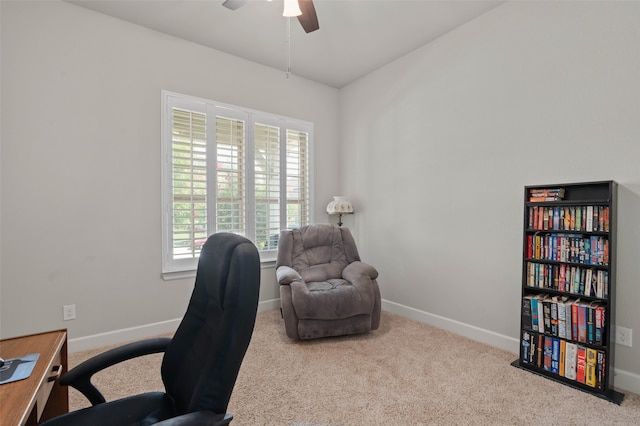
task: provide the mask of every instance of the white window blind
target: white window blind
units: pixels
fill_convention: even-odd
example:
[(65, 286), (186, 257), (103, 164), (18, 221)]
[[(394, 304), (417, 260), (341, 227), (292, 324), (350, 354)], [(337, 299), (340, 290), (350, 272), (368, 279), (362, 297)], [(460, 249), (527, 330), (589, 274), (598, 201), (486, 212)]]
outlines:
[(245, 125), (243, 121), (230, 118), (216, 117), (216, 151), (217, 155), (216, 162), (216, 230), (222, 231), (245, 234), (245, 205), (246, 201), (245, 188), (245, 178), (244, 129)]
[(286, 227), (290, 229), (295, 228), (303, 224), (309, 223), (309, 181), (308, 156), (308, 133), (295, 130), (287, 130), (286, 147), (286, 188), (287, 194), (286, 215)]
[(198, 254), (201, 247), (195, 243), (206, 237), (207, 225), (206, 182), (207, 178), (206, 167), (207, 160), (206, 141), (206, 114), (175, 108), (172, 111), (172, 206), (173, 210), (172, 221), (173, 235), (172, 254), (175, 259), (195, 258)]
[(254, 127), (255, 208), (256, 214), (256, 243), (259, 249), (266, 250), (272, 250), (277, 248), (277, 240), (280, 230), (280, 202), (281, 198), (280, 189), (280, 128), (273, 126), (256, 123)]
[(244, 235), (256, 243), (263, 260), (275, 260), (280, 230), (311, 224), (311, 190), (310, 147), (313, 127), (310, 123), (163, 91), (163, 268), (163, 275), (167, 277), (195, 271), (202, 246), (210, 234), (222, 231)]

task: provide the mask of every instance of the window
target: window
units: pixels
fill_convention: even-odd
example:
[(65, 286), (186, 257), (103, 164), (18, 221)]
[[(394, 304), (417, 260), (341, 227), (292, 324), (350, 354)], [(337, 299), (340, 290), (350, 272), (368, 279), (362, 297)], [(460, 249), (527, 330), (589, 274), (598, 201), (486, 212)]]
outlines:
[(201, 248), (210, 234), (222, 231), (244, 235), (255, 243), (263, 261), (275, 259), (280, 230), (309, 225), (311, 212), (310, 151), (313, 127), (311, 123), (163, 91), (162, 95), (163, 215), (163, 273), (165, 277), (186, 272), (190, 275), (196, 268)]

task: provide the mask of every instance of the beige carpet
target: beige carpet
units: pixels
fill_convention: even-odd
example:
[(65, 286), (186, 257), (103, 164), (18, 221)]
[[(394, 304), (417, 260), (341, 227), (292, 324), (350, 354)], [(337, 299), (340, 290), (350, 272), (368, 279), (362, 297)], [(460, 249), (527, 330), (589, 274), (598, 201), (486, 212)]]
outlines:
[[(511, 366), (515, 355), (384, 311), (380, 329), (370, 334), (296, 343), (286, 337), (279, 311), (259, 313), (255, 331), (228, 408), (234, 415), (233, 425), (343, 426), (354, 425), (640, 425), (640, 396), (627, 393), (621, 406)], [(161, 356), (156, 355), (124, 363), (93, 380), (109, 399), (150, 390), (163, 390), (159, 374)], [(72, 410), (88, 405), (80, 394), (71, 389), (70, 396)], [(99, 351), (88, 351), (69, 355), (71, 366)]]

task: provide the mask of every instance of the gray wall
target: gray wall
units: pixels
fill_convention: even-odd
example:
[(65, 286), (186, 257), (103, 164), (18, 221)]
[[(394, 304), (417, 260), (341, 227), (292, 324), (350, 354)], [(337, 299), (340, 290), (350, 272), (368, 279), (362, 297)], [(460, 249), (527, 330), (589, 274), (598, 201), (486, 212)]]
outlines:
[[(70, 339), (174, 320), (183, 314), (194, 280), (162, 281), (161, 276), (160, 128), (162, 89), (315, 122), (315, 170), (331, 169), (338, 146), (338, 90), (293, 76), (287, 81), (284, 71), (279, 71), (62, 2), (2, 2), (2, 202), (1, 335), (5, 337), (55, 328), (68, 327)], [(326, 221), (324, 210), (338, 186), (338, 174), (328, 174), (315, 182), (316, 218)], [(263, 269), (262, 302), (280, 298), (273, 268)], [(77, 320), (62, 322), (62, 305), (77, 304)]]
[[(509, 2), (341, 90), (342, 181), (359, 212), (353, 217), (362, 256), (379, 268), (382, 295), (390, 309), (490, 341), (511, 341), (511, 350), (517, 350), (520, 298), (524, 185), (613, 179), (619, 181), (617, 323), (640, 332), (640, 261), (640, 231), (638, 218), (640, 210), (640, 25), (640, 4), (628, 2)], [(640, 390), (640, 342), (633, 349), (616, 345), (616, 367), (620, 372), (616, 382)]]

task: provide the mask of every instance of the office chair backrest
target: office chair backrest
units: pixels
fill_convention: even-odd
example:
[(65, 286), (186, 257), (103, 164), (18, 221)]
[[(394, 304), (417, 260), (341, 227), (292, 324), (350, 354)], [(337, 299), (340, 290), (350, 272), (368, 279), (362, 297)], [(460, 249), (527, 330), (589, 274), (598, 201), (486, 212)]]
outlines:
[(260, 285), (260, 262), (258, 252), (254, 244), (242, 236), (228, 233), (218, 233), (211, 236), (204, 245), (200, 255), (194, 289), (185, 315), (166, 351), (162, 364), (162, 377), (167, 393), (173, 400), (177, 414), (183, 414), (200, 410), (211, 410), (217, 413), (225, 413), (242, 361), (248, 347), (255, 323)]

